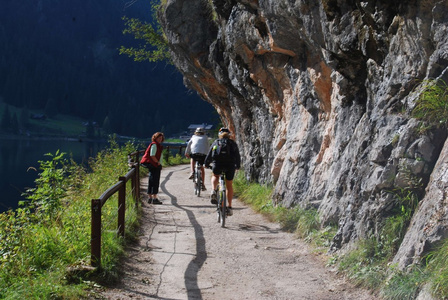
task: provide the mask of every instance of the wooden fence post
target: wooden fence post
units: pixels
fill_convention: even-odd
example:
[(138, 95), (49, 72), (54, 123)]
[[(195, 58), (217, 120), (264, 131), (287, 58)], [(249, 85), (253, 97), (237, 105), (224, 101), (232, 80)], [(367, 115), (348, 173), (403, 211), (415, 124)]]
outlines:
[(94, 267), (101, 267), (101, 205), (101, 200), (97, 199), (92, 199), (91, 204), (91, 265)]
[(121, 185), (118, 192), (118, 234), (120, 237), (124, 237), (125, 229), (125, 211), (126, 205), (125, 201), (126, 193), (126, 178), (124, 177), (119, 177), (119, 181), (121, 182)]
[(140, 173), (139, 168), (140, 170), (140, 165), (138, 164), (137, 163), (136, 168), (135, 182), (136, 196), (135, 200), (136, 202), (136, 207), (138, 207), (138, 204), (140, 200)]
[(135, 192), (136, 198), (135, 196), (136, 208), (137, 208), (139, 204), (140, 198), (140, 173), (139, 168), (140, 170), (140, 164), (139, 151), (137, 151), (136, 156), (136, 162), (135, 166), (136, 170), (135, 181)]

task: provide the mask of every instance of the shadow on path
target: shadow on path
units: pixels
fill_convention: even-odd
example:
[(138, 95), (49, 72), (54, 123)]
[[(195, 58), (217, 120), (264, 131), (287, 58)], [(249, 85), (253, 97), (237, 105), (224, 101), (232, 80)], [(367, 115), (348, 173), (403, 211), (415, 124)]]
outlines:
[(207, 256), (205, 244), (205, 240), (202, 228), (196, 219), (192, 211), (185, 208), (181, 206), (177, 203), (177, 197), (168, 192), (166, 188), (166, 184), (174, 172), (172, 171), (166, 176), (164, 180), (161, 184), (161, 189), (166, 195), (170, 197), (172, 205), (186, 212), (190, 222), (192, 224), (194, 231), (196, 243), (196, 253), (195, 258), (191, 260), (184, 274), (185, 286), (187, 290), (188, 299), (202, 299), (201, 291), (198, 285), (198, 273), (207, 258)]

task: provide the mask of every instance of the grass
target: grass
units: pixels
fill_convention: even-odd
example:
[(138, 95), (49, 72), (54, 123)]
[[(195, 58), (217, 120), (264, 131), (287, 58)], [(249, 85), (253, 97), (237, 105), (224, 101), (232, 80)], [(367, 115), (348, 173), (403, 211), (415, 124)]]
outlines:
[(422, 87), (423, 89), (420, 95), (412, 112), (413, 117), (427, 122), (434, 125), (439, 126), (439, 125), (446, 126), (448, 121), (448, 85), (442, 80), (427, 80), (423, 82)]
[[(43, 180), (41, 185), (37, 184), (37, 188), (28, 192), (29, 200), (40, 190), (41, 200), (34, 199), (26, 206), (0, 214), (0, 299), (77, 299), (87, 296), (94, 282), (111, 282), (118, 278), (118, 261), (122, 255), (125, 242), (136, 238), (135, 228), (138, 224), (138, 213), (132, 200), (127, 202), (125, 240), (118, 238), (116, 232), (117, 209), (116, 211), (117, 196), (111, 197), (102, 208), (103, 229), (102, 240), (102, 270), (89, 270), (90, 258), (90, 200), (98, 198), (101, 193), (117, 182), (118, 175), (128, 173), (127, 154), (133, 152), (135, 146), (128, 144), (122, 147), (112, 144), (111, 148), (103, 151), (90, 161), (91, 172), (87, 172), (84, 168), (61, 158), (57, 164), (47, 164), (39, 175), (41, 179), (58, 170), (64, 170), (63, 176), (50, 182)], [(52, 197), (60, 197), (59, 202), (53, 202), (53, 210), (42, 209), (42, 201), (52, 190), (54, 183), (64, 190), (63, 194), (51, 194)], [(79, 272), (81, 276), (69, 274), (69, 269), (88, 270)], [(129, 181), (127, 199), (132, 199)]]
[(322, 250), (322, 247), (328, 247), (332, 238), (336, 232), (336, 227), (331, 225), (323, 228), (321, 226), (317, 210), (312, 208), (306, 209), (300, 207), (290, 208), (286, 208), (279, 205), (275, 205), (272, 201), (272, 194), (273, 190), (272, 186), (248, 182), (245, 178), (244, 172), (241, 171), (237, 173), (234, 182), (234, 190), (239, 199), (248, 204), (256, 211), (264, 215), (272, 221), (279, 222), (283, 230), (294, 233), (299, 237), (310, 243), (315, 247), (316, 251)]
[[(32, 136), (38, 136), (42, 135), (49, 136), (53, 136), (74, 137), (85, 136), (86, 132), (86, 128), (82, 123), (87, 121), (73, 116), (59, 114), (53, 118), (48, 118), (44, 120), (39, 120), (28, 118), (27, 132)], [(23, 109), (17, 107), (0, 102), (0, 118), (2, 117), (5, 109), (8, 108), (11, 116), (16, 115), (19, 119)], [(31, 110), (27, 113), (32, 114), (43, 114), (43, 111), (39, 110)]]
[(447, 299), (448, 297), (448, 240), (445, 239), (432, 252), (430, 252), (426, 258), (425, 262), (427, 265), (427, 271), (429, 275), (429, 282), (431, 282), (431, 288), (434, 292), (435, 295), (442, 299)]
[[(120, 277), (119, 262), (123, 255), (126, 243), (137, 239), (140, 213), (136, 208), (135, 203), (132, 199), (130, 181), (127, 187), (125, 225), (125, 240), (117, 236), (117, 194), (108, 199), (102, 208), (102, 238), (101, 269), (90, 268), (91, 200), (96, 199), (105, 191), (116, 183), (119, 175), (124, 176), (129, 170), (127, 158), (128, 154), (136, 151), (138, 146), (130, 143), (120, 147), (113, 139), (109, 148), (99, 153), (89, 161), (88, 169), (66, 159), (63, 153), (48, 154), (49, 160), (40, 162), (40, 172), (36, 182), (36, 187), (27, 191), (26, 196), (29, 201), (18, 209), (0, 214), (0, 299), (78, 299), (86, 297), (94, 298), (94, 288), (100, 284), (113, 284)], [(172, 165), (185, 162), (181, 155), (166, 158), (165, 165)], [(141, 167), (142, 176), (146, 171)]]

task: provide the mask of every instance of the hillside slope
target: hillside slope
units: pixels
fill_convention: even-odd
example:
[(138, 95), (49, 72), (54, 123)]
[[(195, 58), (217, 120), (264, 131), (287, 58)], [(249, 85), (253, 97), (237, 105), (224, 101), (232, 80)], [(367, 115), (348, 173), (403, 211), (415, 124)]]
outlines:
[(43, 110), (50, 106), (56, 113), (74, 116), (95, 122), (101, 125), (107, 117), (112, 131), (118, 134), (141, 137), (151, 136), (153, 132), (162, 130), (168, 135), (184, 131), (192, 123), (200, 124), (205, 123), (213, 124), (217, 122), (213, 107), (200, 99), (197, 94), (188, 90), (184, 87), (181, 74), (172, 66), (164, 63), (134, 62), (132, 58), (119, 54), (120, 46), (135, 47), (142, 42), (122, 33), (125, 27), (122, 17), (137, 18), (150, 22), (151, 16), (149, 1), (87, 0), (83, 2), (55, 0), (21, 1), (3, 0), (0, 13), (0, 102), (31, 110)]

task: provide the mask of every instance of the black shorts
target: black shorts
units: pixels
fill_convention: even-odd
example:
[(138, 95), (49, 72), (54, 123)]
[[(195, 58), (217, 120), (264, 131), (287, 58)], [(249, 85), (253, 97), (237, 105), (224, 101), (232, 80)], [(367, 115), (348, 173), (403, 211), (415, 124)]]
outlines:
[(224, 171), (226, 179), (227, 180), (232, 180), (234, 179), (235, 171), (235, 167), (230, 167), (227, 165), (220, 165), (215, 163), (214, 165), (213, 163), (212, 171), (214, 175), (221, 175)]
[(194, 161), (198, 161), (201, 165), (204, 165), (204, 160), (205, 162), (206, 155), (202, 154), (198, 154), (194, 153), (196, 154), (191, 154), (190, 156)]

